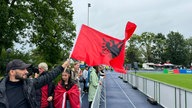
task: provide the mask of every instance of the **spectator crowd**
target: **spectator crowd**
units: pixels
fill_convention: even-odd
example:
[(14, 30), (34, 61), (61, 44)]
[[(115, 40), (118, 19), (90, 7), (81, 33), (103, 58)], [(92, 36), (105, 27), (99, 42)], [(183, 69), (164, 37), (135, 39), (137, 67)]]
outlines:
[[(88, 95), (89, 108), (91, 107), (98, 85), (102, 84), (98, 79), (105, 77), (104, 67), (103, 65), (95, 66), (90, 66), (86, 65), (82, 68), (80, 68), (80, 61), (75, 61), (72, 65), (68, 59), (62, 65), (58, 66), (51, 70), (48, 67), (47, 63), (43, 62), (38, 64), (38, 70), (31, 69), (32, 65), (26, 63), (19, 59), (14, 59), (7, 64), (6, 71), (6, 75), (1, 79), (0, 84), (0, 108), (82, 108), (82, 102), (81, 97), (84, 93)], [(60, 79), (58, 81), (54, 80), (58, 78)]]

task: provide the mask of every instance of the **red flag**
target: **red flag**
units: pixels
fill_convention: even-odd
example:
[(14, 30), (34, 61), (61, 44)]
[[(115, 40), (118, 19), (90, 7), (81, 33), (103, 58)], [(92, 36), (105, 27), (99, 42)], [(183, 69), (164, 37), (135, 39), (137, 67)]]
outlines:
[(71, 89), (70, 88), (67, 92), (66, 90), (61, 84), (61, 80), (56, 87), (54, 91), (54, 108), (66, 108), (66, 97), (69, 99), (70, 105), (71, 108), (80, 108), (80, 97), (79, 99), (80, 95), (80, 92), (78, 88), (78, 85), (74, 84)]
[(134, 23), (130, 22), (128, 22), (125, 29), (125, 40), (128, 40), (132, 35), (136, 28), (136, 25)]
[(125, 33), (125, 39), (121, 40), (115, 38), (107, 35), (85, 25), (82, 25), (81, 29), (72, 53), (71, 55), (71, 59), (72, 58), (86, 62), (89, 66), (93, 66), (103, 64), (107, 65), (112, 66), (115, 71), (125, 73), (125, 71), (123, 67), (125, 54), (125, 45), (126, 41), (130, 38), (136, 28), (136, 26), (134, 23), (128, 22), (126, 26)]

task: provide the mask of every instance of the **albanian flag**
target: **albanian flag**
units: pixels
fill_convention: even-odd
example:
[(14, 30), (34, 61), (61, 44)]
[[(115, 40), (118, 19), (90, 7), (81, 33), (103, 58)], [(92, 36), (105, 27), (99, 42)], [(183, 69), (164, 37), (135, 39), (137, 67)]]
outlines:
[(117, 72), (125, 73), (125, 70), (123, 66), (124, 62), (125, 52), (125, 44), (127, 40), (131, 37), (136, 28), (136, 26), (134, 23), (128, 22), (125, 29), (125, 38), (122, 40), (117, 39), (113, 37), (107, 35), (96, 30), (85, 25), (82, 25), (80, 32), (73, 50), (71, 56), (71, 58), (78, 60), (84, 61), (85, 62), (90, 66), (100, 65), (103, 64), (111, 66)]
[(54, 91), (54, 108), (64, 108), (68, 107), (66, 105), (66, 101), (67, 97), (68, 97), (70, 105), (71, 108), (80, 108), (80, 92), (78, 86), (79, 85), (74, 84), (71, 89), (70, 88), (67, 92), (66, 89), (62, 87), (61, 82), (59, 82)]

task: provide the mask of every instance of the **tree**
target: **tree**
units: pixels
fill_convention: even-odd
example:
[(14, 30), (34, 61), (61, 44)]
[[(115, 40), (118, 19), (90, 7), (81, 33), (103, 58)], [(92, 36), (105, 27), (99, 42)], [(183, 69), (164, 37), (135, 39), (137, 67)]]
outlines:
[(166, 54), (165, 52), (166, 57), (170, 57), (166, 59), (170, 60), (171, 63), (179, 65), (181, 64), (186, 65), (186, 60), (187, 56), (186, 51), (186, 46), (185, 41), (183, 35), (182, 36), (179, 32), (175, 32), (171, 31), (167, 36), (166, 45)]
[(161, 33), (157, 33), (159, 34), (155, 35), (154, 40), (154, 45), (152, 49), (154, 50), (152, 51), (154, 59), (153, 58), (154, 63), (163, 63), (164, 61), (163, 60), (163, 56), (165, 49), (165, 44), (166, 40), (165, 36)]
[(146, 62), (153, 62), (154, 60), (153, 53), (152, 52), (154, 47), (152, 46), (154, 46), (154, 42), (155, 34), (150, 32), (144, 32), (144, 34), (143, 32), (139, 38), (140, 48), (140, 49), (143, 55), (144, 55), (145, 61)]
[(25, 37), (24, 33), (26, 32), (27, 24), (31, 22), (32, 20), (31, 14), (29, 12), (29, 8), (30, 6), (26, 4), (29, 4), (30, 3), (26, 0), (0, 0), (0, 20), (0, 55), (1, 53), (3, 48), (7, 49), (8, 48), (12, 47), (14, 42), (22, 42), (21, 40), (22, 36), (23, 38)]
[(71, 48), (73, 44), (73, 40), (75, 36), (75, 26), (72, 21), (73, 21), (73, 9), (71, 6), (72, 2), (68, 0), (59, 0), (61, 1), (55, 0), (43, 0), (45, 1), (34, 0), (34, 4), (30, 7), (32, 7), (32, 13), (34, 16), (33, 24), (31, 24), (33, 29), (33, 35), (30, 35), (31, 42), (37, 46), (37, 50), (39, 53), (44, 59), (47, 62), (54, 64), (58, 62), (58, 60), (62, 60), (61, 50), (65, 50), (69, 51)]
[[(3, 48), (8, 49), (6, 48), (12, 47), (14, 42), (18, 42), (22, 44), (30, 43), (31, 45), (35, 45), (39, 54), (39, 56), (41, 56), (45, 62), (48, 62), (54, 64), (61, 60), (62, 60), (63, 55), (68, 55), (70, 49), (71, 49), (75, 35), (75, 24), (71, 21), (73, 21), (73, 13), (72, 2), (69, 0), (29, 0), (31, 1), (25, 0), (1, 0), (0, 3), (1, 3), (0, 10), (1, 8), (0, 27), (0, 55)], [(67, 50), (68, 52), (63, 51), (63, 50)], [(65, 52), (65, 54), (62, 53)]]
[(138, 47), (140, 47), (136, 45), (138, 45), (138, 35), (134, 34), (128, 42), (128, 45), (126, 47), (126, 54), (125, 63), (133, 64), (131, 63), (136, 62), (142, 62), (141, 56), (142, 57), (141, 53)]
[(186, 64), (189, 66), (191, 66), (192, 60), (192, 37), (189, 38), (185, 40), (186, 42), (186, 53), (187, 51), (186, 55), (187, 54)]

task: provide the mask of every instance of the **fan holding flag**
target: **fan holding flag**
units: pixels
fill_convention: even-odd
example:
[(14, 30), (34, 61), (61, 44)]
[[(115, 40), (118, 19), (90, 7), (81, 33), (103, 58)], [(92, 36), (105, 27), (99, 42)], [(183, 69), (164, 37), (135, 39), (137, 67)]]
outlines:
[(117, 39), (113, 37), (107, 35), (96, 30), (85, 25), (82, 25), (80, 32), (75, 43), (71, 54), (71, 58), (78, 60), (83, 61), (88, 65), (90, 66), (94, 66), (104, 64), (113, 67), (113, 68), (116, 72), (125, 73), (125, 70), (123, 66), (124, 62), (125, 54), (125, 44), (127, 40), (131, 37), (136, 28), (136, 26), (134, 23), (130, 22), (128, 22), (125, 29), (125, 37), (123, 40)]

